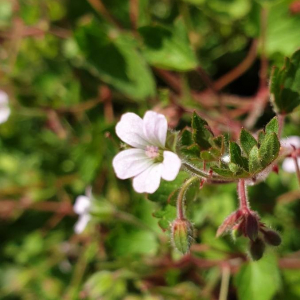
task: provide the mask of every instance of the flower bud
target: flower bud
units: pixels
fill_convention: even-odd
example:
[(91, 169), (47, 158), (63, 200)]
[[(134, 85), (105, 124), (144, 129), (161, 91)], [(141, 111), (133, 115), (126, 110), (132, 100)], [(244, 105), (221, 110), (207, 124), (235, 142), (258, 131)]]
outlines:
[(246, 222), (245, 226), (246, 234), (249, 238), (251, 241), (255, 241), (257, 239), (259, 228), (258, 216), (254, 213), (253, 212), (249, 214), (248, 214), (246, 218)]
[(280, 245), (282, 241), (280, 236), (276, 231), (272, 230), (265, 230), (264, 232), (263, 230), (264, 239), (267, 244), (274, 246), (278, 246)]
[(255, 261), (257, 261), (261, 259), (264, 253), (265, 249), (265, 245), (264, 241), (260, 238), (258, 238), (254, 241), (250, 241), (250, 254), (251, 258)]
[(171, 226), (172, 242), (175, 248), (183, 254), (185, 254), (189, 252), (190, 247), (193, 240), (193, 227), (191, 223), (188, 220), (184, 219), (176, 219), (176, 220), (172, 222)]
[(236, 224), (232, 229), (231, 234), (234, 241), (238, 238), (242, 236), (243, 234), (243, 222), (239, 224)]

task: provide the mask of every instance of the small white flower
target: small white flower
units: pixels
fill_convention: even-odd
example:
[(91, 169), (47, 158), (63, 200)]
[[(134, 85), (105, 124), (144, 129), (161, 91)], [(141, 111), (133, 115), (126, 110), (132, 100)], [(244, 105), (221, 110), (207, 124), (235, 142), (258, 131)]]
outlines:
[(73, 208), (75, 213), (79, 215), (79, 218), (74, 227), (74, 231), (78, 234), (82, 233), (86, 227), (91, 218), (89, 211), (90, 211), (91, 205), (91, 198), (87, 196), (83, 195), (77, 197)]
[(158, 189), (161, 178), (170, 182), (175, 179), (181, 167), (181, 161), (178, 156), (174, 153), (165, 149), (167, 133), (167, 121), (164, 115), (156, 113), (152, 111), (147, 111), (142, 120), (138, 115), (131, 113), (127, 113), (122, 116), (120, 121), (116, 127), (116, 132), (119, 138), (127, 144), (134, 148), (123, 151), (116, 155), (113, 161), (113, 167), (118, 178), (123, 179), (134, 177), (133, 182), (133, 186), (136, 192), (141, 193), (153, 193)]
[[(293, 146), (296, 148), (300, 148), (300, 137), (298, 136), (291, 136), (289, 137), (281, 140), (281, 142), (282, 146), (288, 149), (289, 152), (292, 152), (294, 150)], [(291, 157), (286, 157), (283, 162), (282, 166), (283, 170), (289, 173), (292, 173), (296, 172), (296, 168), (294, 159)], [(300, 164), (300, 157), (297, 158), (298, 164), (299, 166)]]
[(0, 90), (0, 124), (6, 122), (10, 114), (10, 109), (8, 103), (8, 96), (5, 92)]

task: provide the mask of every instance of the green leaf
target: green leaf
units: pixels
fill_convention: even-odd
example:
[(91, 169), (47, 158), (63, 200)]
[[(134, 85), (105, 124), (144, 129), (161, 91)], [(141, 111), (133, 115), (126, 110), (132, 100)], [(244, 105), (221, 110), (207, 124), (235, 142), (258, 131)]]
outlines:
[(279, 271), (275, 257), (270, 254), (269, 253), (266, 257), (256, 262), (250, 262), (245, 264), (240, 270), (236, 276), (235, 280), (235, 284), (238, 292), (239, 300), (268, 300), (273, 299), (273, 297), (280, 288), (280, 276)]
[(246, 171), (248, 170), (248, 165), (247, 160), (246, 158), (242, 156), (241, 150), (238, 144), (234, 142), (230, 142), (229, 150), (230, 152), (230, 160), (231, 162), (236, 164), (242, 168)]
[(223, 155), (225, 145), (223, 144), (225, 144), (224, 140), (224, 136), (218, 136), (211, 139), (211, 144), (215, 146), (216, 148), (220, 149), (220, 150)]
[(237, 164), (230, 162), (228, 165), (230, 170), (234, 173), (236, 174), (241, 169)]
[(277, 137), (276, 133), (272, 132), (267, 134), (266, 135), (259, 149), (259, 155), (262, 167), (264, 168), (267, 166), (277, 158), (279, 153), (280, 147), (280, 143)]
[(264, 130), (259, 130), (258, 133), (258, 144), (261, 145), (265, 137), (265, 133)]
[(226, 178), (234, 178), (235, 176), (235, 174), (231, 171), (227, 169), (224, 169), (216, 167), (211, 167), (212, 170), (218, 174)]
[(122, 298), (126, 293), (126, 281), (121, 277), (116, 277), (113, 272), (105, 271), (100, 271), (95, 273), (89, 278), (85, 284), (84, 288), (87, 294), (93, 299), (95, 299), (103, 297), (107, 299), (113, 299)]
[(198, 145), (194, 143), (193, 137), (191, 132), (189, 129), (185, 128), (182, 132), (180, 139), (181, 144), (180, 151), (185, 155), (191, 159), (199, 159), (200, 157), (200, 149)]
[(279, 118), (276, 117), (272, 118), (270, 122), (266, 125), (265, 130), (266, 133), (275, 132), (277, 134), (278, 134), (279, 126), (278, 119)]
[(189, 128), (185, 127), (187, 128), (184, 128), (181, 134), (180, 140), (182, 145), (184, 146), (188, 146), (194, 143), (193, 136), (192, 138), (192, 133), (189, 129)]
[(257, 146), (257, 142), (256, 140), (247, 130), (243, 129), (242, 128), (240, 135), (240, 143), (243, 150), (247, 155), (248, 157), (251, 150), (254, 146)]
[(179, 133), (178, 131), (172, 131), (174, 132), (168, 131), (167, 134), (166, 144), (165, 146), (166, 148), (172, 150), (170, 151), (176, 152), (176, 148), (178, 139)]
[[(272, 5), (269, 5), (268, 10), (266, 38), (266, 52), (269, 57), (277, 55), (280, 53), (282, 55), (289, 56), (300, 47), (300, 31), (294, 29), (300, 27), (300, 19), (298, 14), (292, 14), (289, 5), (289, 1), (272, 0)], [(278, 3), (273, 3), (277, 1)]]
[(209, 127), (208, 123), (204, 120), (195, 112), (194, 111), (192, 118), (192, 136), (195, 143), (199, 146), (201, 150), (206, 150), (211, 147), (211, 145), (209, 141), (213, 136), (213, 135)]
[(134, 41), (130, 36), (118, 33), (112, 38), (105, 32), (101, 31), (101, 25), (96, 22), (91, 22), (90, 24), (81, 27), (74, 33), (78, 44), (85, 57), (87, 67), (102, 80), (130, 98), (137, 100), (142, 100), (155, 96), (155, 84), (153, 76), (150, 69), (143, 58), (136, 49)]
[(158, 223), (160, 227), (164, 230), (166, 230), (170, 227), (170, 223), (176, 218), (176, 207), (168, 204), (166, 207), (160, 210), (156, 211), (153, 215), (155, 217), (160, 219)]
[(290, 59), (286, 58), (284, 66), (280, 69), (274, 67), (272, 72), (271, 79), (271, 84), (270, 88), (271, 96), (271, 100), (273, 104), (276, 111), (281, 114), (287, 114), (292, 112), (300, 103), (300, 50), (297, 50)]
[(219, 149), (215, 148), (210, 148), (209, 150), (205, 150), (201, 151), (200, 158), (208, 162), (213, 161), (217, 161), (219, 160), (221, 155), (221, 151)]
[(139, 28), (139, 32), (143, 39), (143, 43), (142, 52), (145, 58), (151, 65), (164, 69), (180, 71), (188, 71), (196, 68), (198, 64), (196, 57), (189, 43), (189, 40), (185, 28), (181, 24), (180, 32), (174, 28), (168, 28), (158, 25), (153, 26), (147, 26)]
[(252, 175), (253, 174), (261, 170), (262, 168), (260, 161), (258, 146), (254, 146), (251, 150), (249, 154), (249, 171)]

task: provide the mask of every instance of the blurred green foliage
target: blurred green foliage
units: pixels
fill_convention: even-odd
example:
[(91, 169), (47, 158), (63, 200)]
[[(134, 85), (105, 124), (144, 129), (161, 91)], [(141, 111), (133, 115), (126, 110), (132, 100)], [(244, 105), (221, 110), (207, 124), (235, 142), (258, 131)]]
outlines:
[[(239, 103), (255, 95), (258, 90), (260, 59), (265, 55), (270, 65), (282, 66), (286, 55), (290, 56), (300, 45), (300, 15), (295, 4), (288, 0), (177, 0), (80, 0), (0, 0), (0, 88), (8, 93), (12, 112), (8, 121), (0, 125), (0, 258), (0, 298), (4, 300), (104, 299), (108, 300), (217, 299), (224, 279), (224, 266), (230, 265), (232, 270), (227, 299), (288, 300), (299, 300), (300, 196), (295, 176), (280, 170), (279, 175), (272, 173), (265, 182), (249, 188), (249, 196), (253, 209), (257, 210), (264, 221), (282, 234), (283, 244), (278, 248), (270, 250), (260, 262), (249, 262), (245, 253), (247, 242), (242, 240), (235, 243), (228, 237), (216, 239), (215, 233), (219, 225), (237, 206), (235, 184), (215, 186), (205, 185), (200, 191), (198, 183), (193, 186), (185, 198), (189, 205), (188, 215), (196, 228), (195, 245), (190, 256), (184, 258), (169, 245), (169, 224), (175, 217), (174, 195), (187, 174), (183, 173), (173, 182), (163, 182), (158, 193), (146, 197), (133, 192), (130, 180), (120, 181), (115, 176), (111, 163), (120, 146), (113, 128), (123, 112), (133, 111), (141, 115), (149, 108), (165, 113), (178, 130), (190, 124), (191, 111), (195, 109), (206, 114), (213, 128), (224, 133), (233, 130), (234, 126), (224, 124), (219, 129), (214, 118), (223, 116), (212, 97), (209, 108), (205, 104), (204, 94), (196, 101), (193, 93), (206, 90), (207, 84), (198, 69), (206, 72), (213, 82), (233, 69), (246, 57), (254, 38), (259, 41), (255, 59), (237, 79), (224, 86), (222, 93), (237, 96)], [(73, 229), (77, 217), (71, 208), (77, 195), (83, 194), (86, 186), (92, 186), (97, 205), (92, 221), (82, 235), (75, 235)], [(300, 112), (296, 110), (287, 120), (283, 135), (299, 135)], [(254, 131), (265, 125), (274, 116), (271, 107), (267, 105), (255, 124)], [(166, 79), (165, 74), (175, 76), (176, 82)], [(245, 113), (236, 118), (240, 123), (246, 119)], [(262, 23), (267, 24), (263, 34)], [(230, 103), (227, 108), (234, 109), (234, 105)]]

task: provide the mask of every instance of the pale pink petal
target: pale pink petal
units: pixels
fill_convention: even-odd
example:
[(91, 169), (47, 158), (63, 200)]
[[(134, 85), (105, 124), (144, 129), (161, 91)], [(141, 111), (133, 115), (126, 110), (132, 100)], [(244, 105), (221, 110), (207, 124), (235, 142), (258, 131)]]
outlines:
[(76, 198), (75, 203), (73, 208), (75, 213), (80, 214), (85, 214), (83, 213), (87, 212), (91, 205), (91, 200), (87, 196), (81, 195)]
[(151, 111), (147, 111), (143, 119), (143, 131), (144, 135), (151, 144), (159, 147), (162, 148), (165, 146), (168, 124), (167, 126), (167, 121), (164, 115)]
[(123, 179), (125, 179), (133, 177), (139, 174), (151, 166), (154, 162), (153, 160), (146, 156), (145, 151), (141, 149), (129, 149), (121, 152), (114, 157), (113, 162), (113, 167), (116, 174), (118, 178)]
[(6, 122), (10, 115), (10, 111), (11, 112), (9, 107), (7, 106), (2, 107), (0, 104), (0, 124), (4, 123), (5, 122)]
[(8, 104), (8, 98), (9, 100), (7, 93), (3, 92), (5, 91), (0, 90), (0, 106), (7, 106)]
[(137, 115), (133, 113), (126, 113), (122, 115), (121, 119), (116, 126), (116, 133), (121, 140), (131, 146), (136, 148), (145, 149), (145, 146), (149, 144), (149, 143), (145, 138), (145, 137), (143, 133), (143, 120)]
[(300, 137), (298, 136), (289, 136), (289, 137), (282, 139), (281, 140), (281, 144), (285, 147), (290, 147), (292, 145), (296, 147), (296, 148), (300, 148)]
[(154, 193), (158, 188), (160, 183), (162, 168), (162, 164), (157, 163), (159, 164), (154, 164), (133, 179), (133, 186), (135, 191), (139, 193)]
[[(296, 168), (295, 163), (293, 159), (293, 158), (288, 157), (284, 159), (282, 166), (283, 170), (289, 173), (294, 173), (296, 172)], [(298, 164), (300, 167), (300, 158), (297, 158)]]
[(178, 156), (178, 155), (172, 152), (168, 151), (164, 151), (163, 156), (164, 154), (164, 159), (162, 165), (163, 165), (162, 172), (162, 178), (168, 181), (171, 181), (175, 179), (178, 174), (179, 171), (181, 166), (181, 161)]
[(79, 234), (83, 232), (91, 218), (92, 217), (88, 214), (84, 214), (80, 216), (74, 227), (74, 229), (75, 233)]

